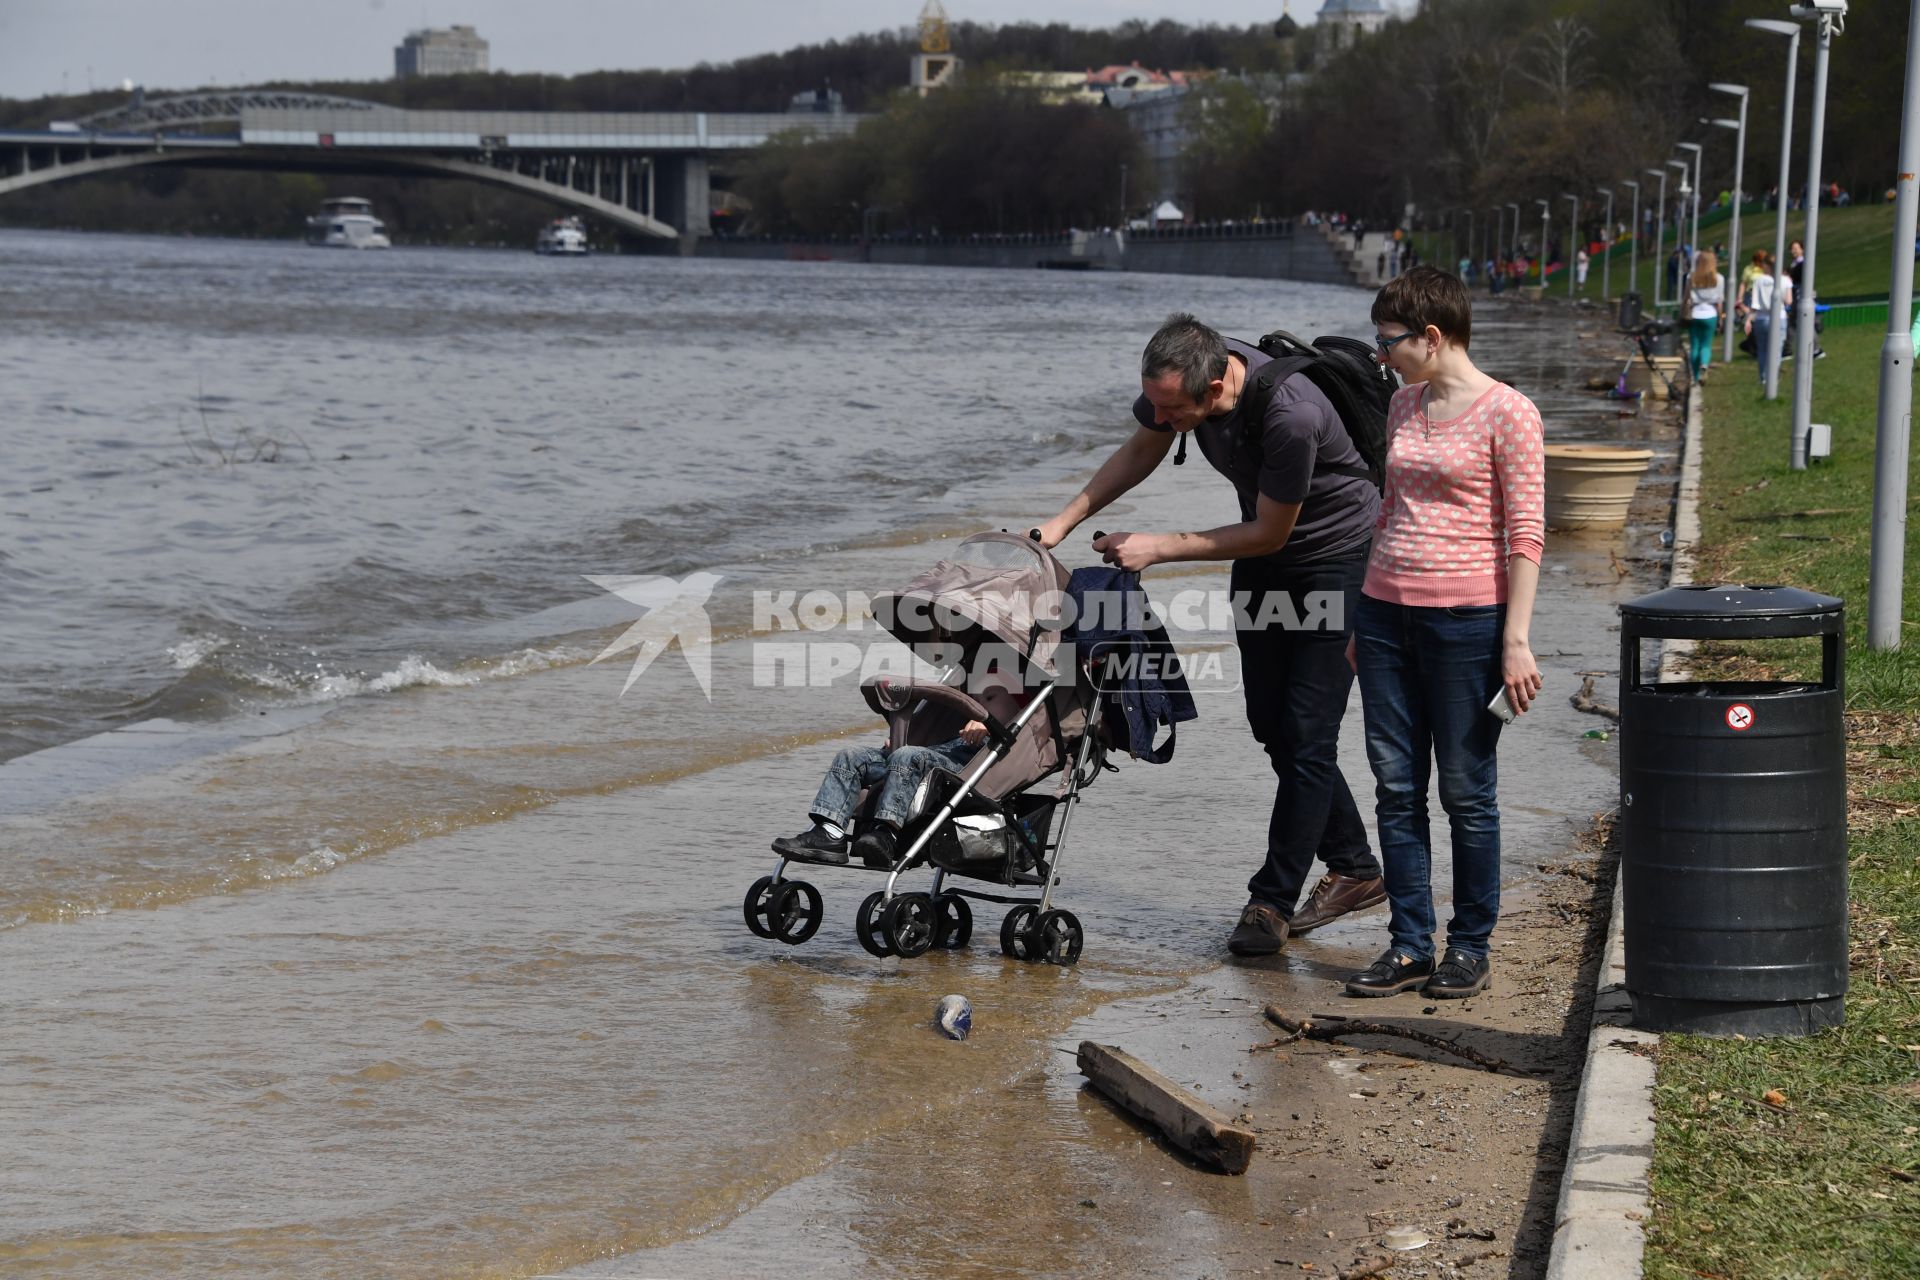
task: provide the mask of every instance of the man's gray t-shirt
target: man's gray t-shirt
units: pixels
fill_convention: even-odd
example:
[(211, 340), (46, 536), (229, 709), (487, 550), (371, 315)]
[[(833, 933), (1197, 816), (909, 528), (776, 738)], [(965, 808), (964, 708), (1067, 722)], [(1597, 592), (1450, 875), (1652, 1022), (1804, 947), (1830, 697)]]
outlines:
[[(1234, 484), (1244, 521), (1253, 521), (1258, 494), (1280, 503), (1301, 503), (1301, 512), (1287, 543), (1277, 552), (1259, 559), (1283, 567), (1336, 560), (1360, 552), (1370, 542), (1380, 510), (1380, 492), (1371, 479), (1329, 470), (1334, 466), (1362, 469), (1366, 465), (1326, 396), (1302, 373), (1279, 381), (1258, 433), (1247, 429), (1240, 402), (1225, 415), (1204, 420), (1191, 434), (1209, 463)], [(1249, 381), (1271, 358), (1250, 345), (1228, 338), (1229, 352), (1245, 361)], [(1133, 404), (1135, 420), (1149, 429), (1170, 433), (1171, 427), (1155, 424), (1153, 405), (1142, 395)]]

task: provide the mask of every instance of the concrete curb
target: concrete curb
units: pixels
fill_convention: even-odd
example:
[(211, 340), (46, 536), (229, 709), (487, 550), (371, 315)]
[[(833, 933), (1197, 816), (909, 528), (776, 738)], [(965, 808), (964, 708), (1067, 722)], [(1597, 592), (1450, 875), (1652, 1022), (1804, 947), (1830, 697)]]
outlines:
[[(1547, 1273), (1548, 1280), (1637, 1280), (1642, 1274), (1655, 1131), (1654, 1102), (1656, 1034), (1630, 1029), (1631, 1007), (1625, 986), (1622, 884), (1617, 877), (1606, 942), (1599, 974), (1587, 1055), (1574, 1115)], [(1692, 583), (1698, 539), (1702, 435), (1701, 399), (1695, 387), (1689, 391), (1683, 456), (1674, 521), (1670, 586)], [(1667, 641), (1662, 648), (1661, 678), (1676, 678), (1691, 650), (1693, 642)]]

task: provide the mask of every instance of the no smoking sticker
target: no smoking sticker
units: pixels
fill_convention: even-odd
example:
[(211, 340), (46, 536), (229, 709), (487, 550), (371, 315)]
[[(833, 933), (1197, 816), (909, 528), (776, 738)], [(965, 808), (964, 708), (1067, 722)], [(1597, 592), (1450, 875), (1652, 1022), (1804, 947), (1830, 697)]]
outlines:
[(1755, 724), (1755, 715), (1750, 705), (1737, 703), (1729, 706), (1725, 714), (1725, 720), (1729, 728), (1736, 731), (1744, 731), (1750, 729)]

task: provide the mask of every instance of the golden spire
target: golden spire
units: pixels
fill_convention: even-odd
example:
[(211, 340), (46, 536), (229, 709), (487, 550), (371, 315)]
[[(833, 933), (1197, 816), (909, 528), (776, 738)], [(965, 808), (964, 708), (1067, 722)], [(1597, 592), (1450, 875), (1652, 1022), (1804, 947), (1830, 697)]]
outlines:
[(919, 16), (920, 49), (925, 54), (943, 54), (950, 51), (951, 44), (948, 29), (946, 12), (939, 0), (927, 0)]

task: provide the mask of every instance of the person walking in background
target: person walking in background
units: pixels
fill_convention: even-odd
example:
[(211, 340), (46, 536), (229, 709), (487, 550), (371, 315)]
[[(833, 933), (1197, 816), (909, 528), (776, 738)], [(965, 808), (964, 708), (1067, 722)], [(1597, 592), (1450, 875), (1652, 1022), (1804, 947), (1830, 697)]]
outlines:
[[(1790, 241), (1788, 265), (1786, 275), (1791, 285), (1786, 302), (1786, 329), (1782, 348), (1789, 353), (1794, 353), (1799, 332), (1797, 314), (1799, 307), (1816, 307), (1816, 298), (1804, 290), (1805, 253), (1804, 244), (1798, 240)], [(1815, 338), (1813, 358), (1822, 358), (1826, 354), (1818, 339), (1821, 328), (1816, 311)]]
[(1591, 259), (1587, 249), (1583, 246), (1577, 250), (1575, 258), (1576, 286), (1583, 290), (1587, 283), (1589, 268)]
[[(1386, 996), (1418, 986), (1428, 998), (1463, 998), (1485, 990), (1490, 978), (1489, 945), (1500, 907), (1501, 851), (1495, 750), (1505, 718), (1527, 711), (1542, 682), (1529, 637), (1544, 537), (1543, 427), (1539, 411), (1527, 397), (1481, 372), (1469, 358), (1470, 302), (1464, 283), (1441, 270), (1423, 266), (1383, 287), (1372, 306), (1379, 357), (1405, 384), (1391, 402), (1381, 514), (1355, 619), (1353, 656), (1362, 692), (1367, 754), (1376, 779), (1377, 825), (1391, 915), (1391, 943), (1378, 960), (1345, 984), (1353, 996)], [(1454, 907), (1442, 960), (1435, 965), (1428, 784), (1435, 763), (1451, 833)], [(1496, 694), (1506, 699), (1505, 716), (1488, 705)]]
[(1719, 274), (1716, 254), (1704, 250), (1697, 254), (1687, 299), (1690, 350), (1690, 371), (1695, 382), (1701, 380), (1710, 364), (1713, 341), (1718, 325), (1724, 317), (1725, 301), (1725, 279)]
[(1784, 285), (1783, 314), (1790, 317), (1793, 297), (1791, 280), (1776, 281), (1772, 254), (1762, 254), (1764, 270), (1754, 276), (1745, 300), (1747, 308), (1746, 332), (1753, 338), (1761, 387), (1765, 386), (1770, 350), (1769, 345), (1772, 322), (1772, 310), (1777, 282)]

